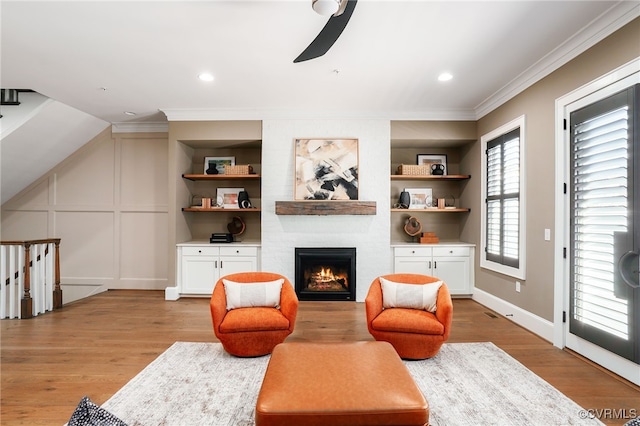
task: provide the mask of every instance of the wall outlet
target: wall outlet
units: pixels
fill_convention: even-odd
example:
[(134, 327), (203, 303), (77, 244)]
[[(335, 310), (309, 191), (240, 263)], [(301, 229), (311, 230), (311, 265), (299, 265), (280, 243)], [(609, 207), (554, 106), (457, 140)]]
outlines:
[(551, 230), (549, 229), (544, 229), (544, 240), (546, 241), (550, 241), (551, 239)]
[(521, 290), (521, 284), (518, 280), (517, 282), (516, 280), (515, 285), (516, 292), (520, 292)]

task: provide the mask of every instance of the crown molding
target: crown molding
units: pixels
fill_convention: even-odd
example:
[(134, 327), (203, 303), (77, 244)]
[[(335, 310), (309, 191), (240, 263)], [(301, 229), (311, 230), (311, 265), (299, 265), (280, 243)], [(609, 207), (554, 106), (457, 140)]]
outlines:
[(475, 119), (481, 118), (553, 72), (636, 18), (640, 15), (640, 3), (636, 1), (619, 1), (607, 11), (593, 21), (590, 25), (555, 49), (531, 67), (504, 86), (493, 95), (484, 101), (475, 108)]
[(153, 132), (165, 133), (169, 131), (169, 127), (168, 122), (113, 122), (112, 125), (112, 133), (155, 133)]
[(475, 120), (475, 111), (470, 109), (462, 110), (453, 109), (449, 110), (442, 109), (419, 111), (367, 111), (309, 110), (305, 111), (297, 110), (257, 109), (252, 110), (240, 109), (174, 109), (160, 109), (166, 116), (168, 121), (206, 121), (229, 120), (339, 120), (369, 119), (384, 120), (429, 120), (452, 121), (464, 121)]

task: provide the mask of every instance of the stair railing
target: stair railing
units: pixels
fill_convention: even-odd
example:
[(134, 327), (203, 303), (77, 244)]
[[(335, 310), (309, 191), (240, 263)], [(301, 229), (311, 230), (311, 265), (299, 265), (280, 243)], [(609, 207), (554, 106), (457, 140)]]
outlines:
[(0, 242), (0, 297), (0, 319), (11, 318), (29, 318), (62, 307), (62, 291), (60, 285), (60, 259), (59, 252), (60, 238), (23, 241), (4, 241)]

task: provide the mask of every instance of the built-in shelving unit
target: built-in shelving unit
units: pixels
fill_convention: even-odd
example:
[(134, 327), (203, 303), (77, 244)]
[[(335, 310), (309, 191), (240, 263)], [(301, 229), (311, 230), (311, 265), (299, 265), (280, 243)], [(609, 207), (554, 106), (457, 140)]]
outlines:
[[(471, 175), (454, 174), (456, 175), (445, 175), (441, 176), (427, 175), (391, 175), (389, 179), (397, 181), (403, 181), (420, 182), (429, 181), (433, 183), (440, 181), (440, 182), (447, 181), (462, 181), (470, 179)], [(459, 213), (470, 212), (469, 208), (449, 206), (443, 209), (433, 207), (422, 209), (412, 209), (392, 208), (391, 212), (405, 212), (436, 213)]]
[[(215, 175), (199, 174), (183, 174), (182, 178), (192, 181), (235, 181), (256, 180), (260, 180), (260, 175), (258, 174), (241, 175), (219, 174)], [(222, 213), (235, 212), (250, 213), (261, 212), (261, 209), (256, 207), (248, 208), (228, 208), (214, 207), (210, 208), (194, 207), (185, 207), (181, 209), (184, 212), (213, 213)]]
[(240, 175), (218, 174), (214, 175), (200, 174), (183, 174), (182, 177), (189, 180), (194, 181), (203, 181), (209, 180), (213, 181), (220, 180), (258, 180), (261, 178), (259, 174)]
[[(465, 189), (472, 175), (464, 173), (468, 168), (463, 163), (463, 158), (469, 146), (476, 142), (476, 122), (414, 121), (392, 121), (391, 126), (391, 150), (390, 167), (391, 243), (417, 243), (417, 237), (408, 236), (403, 228), (408, 218), (412, 216), (417, 218), (421, 224), (423, 232), (433, 232), (442, 241), (459, 242), (464, 219), (471, 210), (471, 206), (466, 205)], [(420, 155), (437, 155), (446, 157), (446, 175), (422, 175), (398, 174), (402, 165), (416, 165)], [(398, 203), (400, 193), (406, 189), (430, 189), (432, 194), (432, 202), (423, 209), (392, 208)], [(437, 199), (446, 199), (446, 208), (437, 208)]]
[(417, 213), (462, 213), (472, 211), (468, 208), (452, 208), (448, 207), (443, 209), (440, 209), (433, 207), (429, 208), (421, 209), (410, 209), (392, 208), (390, 212), (397, 212), (412, 213), (410, 214)]
[(424, 180), (429, 181), (431, 180), (436, 181), (445, 180), (443, 181), (449, 180), (453, 181), (466, 180), (472, 177), (469, 175), (463, 175), (458, 174), (454, 175), (447, 175), (441, 176), (427, 175), (421, 176), (423, 175), (391, 175), (391, 180), (410, 180), (419, 181)]

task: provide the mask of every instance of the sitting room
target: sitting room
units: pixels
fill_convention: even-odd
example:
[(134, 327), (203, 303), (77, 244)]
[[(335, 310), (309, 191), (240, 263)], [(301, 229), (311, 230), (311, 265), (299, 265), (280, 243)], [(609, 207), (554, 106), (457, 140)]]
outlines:
[(1, 209), (0, 300), (1, 419), (3, 425), (123, 424), (136, 425), (410, 424), (415, 425), (638, 425), (640, 417), (639, 153), (640, 149), (640, 6), (637, 1), (476, 2), (339, 0), (167, 2), (26, 2), (2, 3)]

